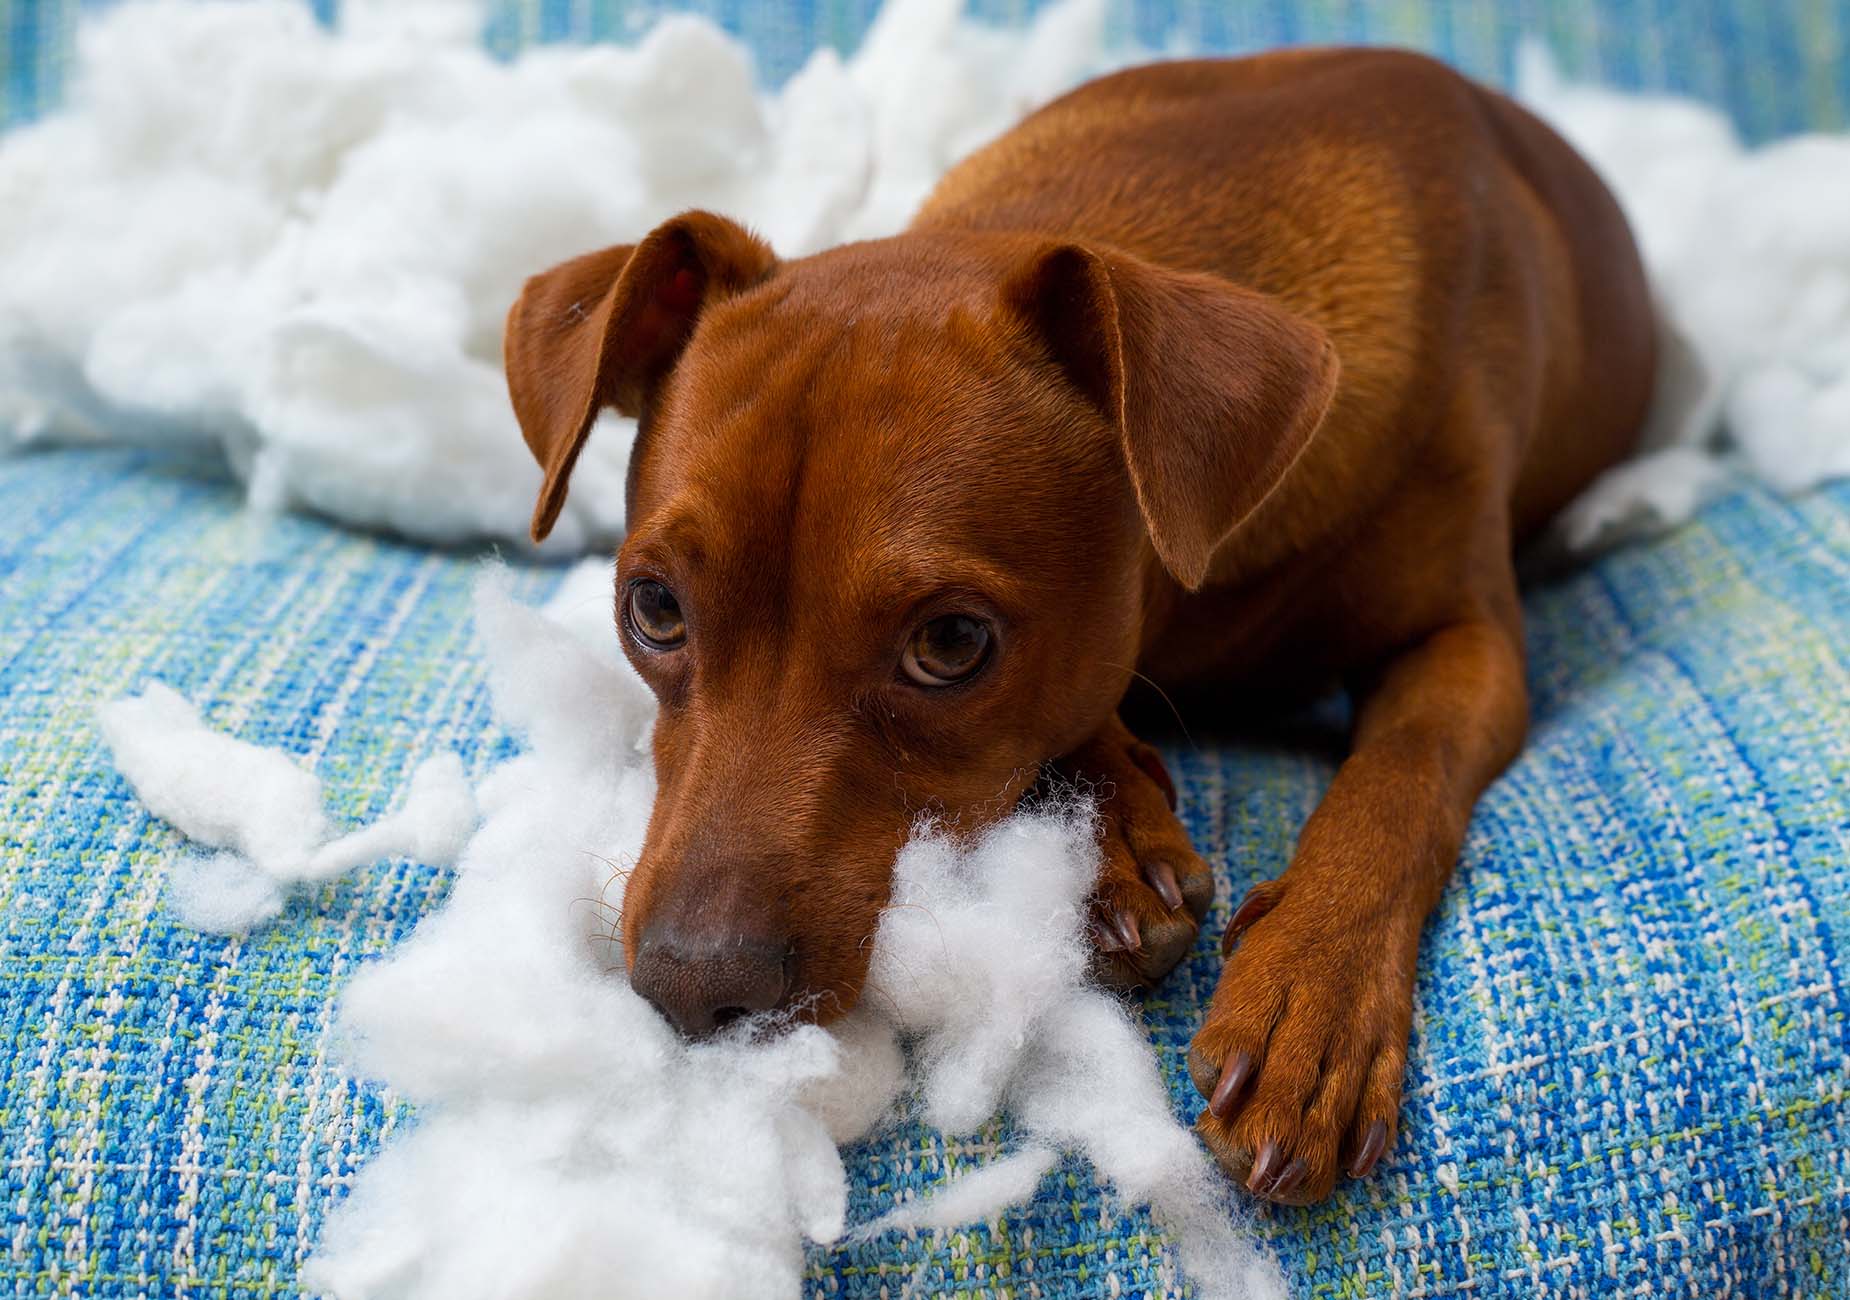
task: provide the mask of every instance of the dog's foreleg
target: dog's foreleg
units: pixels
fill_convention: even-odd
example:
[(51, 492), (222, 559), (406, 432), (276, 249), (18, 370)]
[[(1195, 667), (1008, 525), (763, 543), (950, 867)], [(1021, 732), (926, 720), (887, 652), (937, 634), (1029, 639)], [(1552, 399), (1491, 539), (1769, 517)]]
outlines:
[(1361, 685), (1353, 748), (1301, 835), (1292, 862), (1282, 877), (1259, 887), (1235, 913), (1228, 937), (1238, 945), (1223, 971), (1208, 1016), (1191, 1049), (1190, 1072), (1209, 1103), (1198, 1129), (1226, 1168), (1262, 1197), (1299, 1204), (1326, 1195), (1342, 1169), (1361, 1177), (1393, 1141), (1407, 1044), (1419, 933), (1453, 869), (1475, 800), (1518, 751), (1528, 722), (1518, 610), (1512, 580), (1504, 597), (1432, 633)]

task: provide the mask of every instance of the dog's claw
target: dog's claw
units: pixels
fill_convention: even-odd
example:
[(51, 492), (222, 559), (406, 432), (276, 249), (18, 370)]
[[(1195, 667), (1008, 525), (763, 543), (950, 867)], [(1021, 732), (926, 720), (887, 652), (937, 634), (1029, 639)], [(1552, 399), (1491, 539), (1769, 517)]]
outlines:
[(1159, 859), (1142, 864), (1144, 873), (1152, 888), (1167, 906), (1173, 910), (1181, 910), (1184, 906), (1185, 900), (1174, 869), (1168, 862)]
[(1141, 936), (1134, 918), (1125, 912), (1109, 911), (1095, 923), (1094, 930), (1096, 946), (1102, 951), (1107, 953), (1136, 952), (1141, 945)]
[(1253, 885), (1229, 919), (1221, 940), (1221, 954), (1224, 960), (1229, 956), (1235, 943), (1244, 932), (1273, 909), (1283, 895), (1282, 881), (1269, 880)]
[(1370, 1173), (1386, 1149), (1387, 1126), (1384, 1120), (1376, 1120), (1367, 1131), (1363, 1145), (1348, 1170), (1351, 1177), (1360, 1178)]
[(1248, 1190), (1263, 1196), (1271, 1183), (1282, 1174), (1283, 1151), (1276, 1141), (1267, 1140), (1262, 1146), (1251, 1168), (1246, 1184)]
[(1266, 1188), (1262, 1194), (1268, 1198), (1281, 1200), (1290, 1196), (1301, 1185), (1308, 1173), (1308, 1165), (1301, 1157), (1293, 1160), (1270, 1186)]
[(1219, 1119), (1226, 1121), (1231, 1119), (1241, 1100), (1244, 1091), (1253, 1074), (1253, 1059), (1247, 1052), (1238, 1052), (1229, 1061), (1213, 1091), (1208, 1107), (1209, 1111)]
[(1142, 937), (1134, 916), (1127, 912), (1108, 909), (1094, 923), (1094, 936), (1096, 945), (1101, 951), (1109, 953), (1136, 952), (1142, 947)]

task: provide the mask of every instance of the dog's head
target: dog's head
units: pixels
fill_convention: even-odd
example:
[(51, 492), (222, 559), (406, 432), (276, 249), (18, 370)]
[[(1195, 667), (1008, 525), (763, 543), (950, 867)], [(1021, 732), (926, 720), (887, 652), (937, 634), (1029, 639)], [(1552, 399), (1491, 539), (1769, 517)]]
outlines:
[(696, 211), (667, 222), (639, 243), (582, 256), (530, 280), (507, 321), (506, 360), (515, 413), (545, 476), (532, 529), (542, 539), (561, 508), (573, 463), (599, 411), (609, 405), (641, 421), (628, 484), (628, 535), (618, 554), (616, 618), (624, 650), (661, 703), (653, 741), (659, 789), (645, 845), (626, 886), (621, 934), (635, 985), (688, 1033), (702, 1033), (742, 1013), (789, 1008), (827, 1020), (857, 1001), (896, 851), (922, 812), (971, 828), (1008, 811), (1045, 761), (1073, 748), (1112, 715), (1139, 654), (1147, 606), (1173, 584), (1200, 586), (1214, 550), (1294, 462), (1332, 397), (1336, 369), (1327, 338), (1264, 298), (1208, 277), (1169, 273), (1119, 254), (1025, 237), (911, 235), (780, 265), (766, 245), (732, 222)]

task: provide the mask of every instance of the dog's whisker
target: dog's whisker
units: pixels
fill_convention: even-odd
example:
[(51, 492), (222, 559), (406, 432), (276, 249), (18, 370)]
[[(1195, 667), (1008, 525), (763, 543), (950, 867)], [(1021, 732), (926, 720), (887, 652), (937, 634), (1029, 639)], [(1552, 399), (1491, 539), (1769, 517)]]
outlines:
[[(948, 957), (950, 946), (945, 937), (943, 924), (932, 910), (920, 904), (909, 903), (890, 903), (883, 910), (915, 909), (924, 912), (933, 922), (941, 947)], [(874, 940), (875, 936), (870, 934), (861, 940), (860, 949), (864, 951)], [(918, 982), (914, 976), (914, 983)], [(908, 976), (912, 973), (908, 970)]]
[(889, 1019), (899, 1023), (903, 1018), (900, 1007), (896, 1000), (884, 990), (874, 985), (868, 985), (863, 987), (863, 994), (876, 996), (884, 1002)]
[(1170, 696), (1156, 681), (1132, 666), (1101, 660), (1104, 666), (1128, 672), (1134, 677), (1142, 681), (1152, 688), (1170, 711), (1190, 748), (1199, 752), (1200, 747), (1193, 737), (1180, 712)]
[(634, 871), (633, 862), (627, 867), (615, 860), (589, 849), (579, 849), (580, 852), (602, 863), (609, 868), (615, 877), (625, 877)]
[(620, 915), (620, 908), (602, 898), (593, 898), (581, 896), (572, 900), (569, 906), (585, 905), (606, 910)]

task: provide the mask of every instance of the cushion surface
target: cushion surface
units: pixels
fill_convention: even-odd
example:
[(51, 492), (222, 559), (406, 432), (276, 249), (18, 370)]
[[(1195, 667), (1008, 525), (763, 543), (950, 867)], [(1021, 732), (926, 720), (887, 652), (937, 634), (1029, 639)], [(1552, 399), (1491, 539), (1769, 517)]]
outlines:
[[(1302, 1295), (1835, 1296), (1850, 1294), (1845, 952), (1850, 914), (1850, 484), (1791, 500), (1742, 489), (1675, 534), (1534, 590), (1528, 600), (1534, 725), (1529, 749), (1479, 806), (1462, 865), (1426, 935), (1400, 1143), (1376, 1175), (1309, 1209), (1259, 1209), (1255, 1218)], [(448, 875), (410, 862), (370, 868), (296, 903), (273, 926), (241, 942), (180, 929), (164, 911), (162, 883), (181, 838), (142, 810), (112, 767), (92, 721), (95, 704), (158, 678), (199, 702), (215, 727), (301, 755), (323, 779), (333, 816), (351, 823), (386, 811), (420, 759), (452, 747), (478, 772), (511, 744), (491, 722), (467, 606), (480, 555), (412, 548), (300, 518), (254, 516), (211, 465), (166, 453), (70, 450), (0, 458), (0, 1082), (0, 1278), (11, 1296), (288, 1296), (324, 1208), (410, 1109), (341, 1069), (327, 1041), (332, 998), (354, 968), (401, 939), (443, 897)], [(1155, 1295), (1163, 1240), (1069, 1166), (1024, 1210), (987, 1225), (811, 1254), (816, 1296), (896, 1294), (915, 1275), (931, 1295)], [(1199, 1109), (1182, 1058), (1218, 971), (1215, 937), (1246, 886), (1277, 873), (1331, 771), (1327, 755), (1200, 736), (1168, 750), (1191, 833), (1222, 879), (1214, 913), (1194, 954), (1142, 1009), (1181, 1113)], [(993, 1151), (999, 1128), (964, 1141), (905, 1126), (850, 1153), (853, 1222)], [(517, 588), (538, 600), (562, 571), (517, 568)]]

